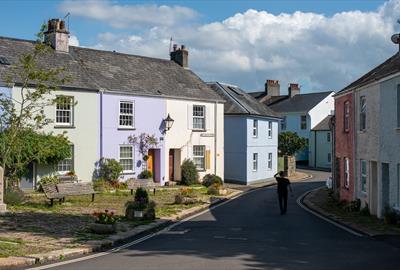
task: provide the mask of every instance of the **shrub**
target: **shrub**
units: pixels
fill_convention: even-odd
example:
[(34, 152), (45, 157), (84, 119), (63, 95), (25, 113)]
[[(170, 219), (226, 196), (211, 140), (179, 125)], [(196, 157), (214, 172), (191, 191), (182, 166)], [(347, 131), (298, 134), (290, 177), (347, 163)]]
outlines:
[(149, 197), (148, 193), (145, 189), (141, 188), (137, 188), (135, 193), (134, 200), (135, 201), (142, 201), (147, 205), (149, 201)]
[(216, 183), (220, 184), (222, 187), (223, 183), (222, 179), (218, 176), (214, 174), (208, 174), (203, 177), (203, 181), (202, 184), (207, 187), (208, 187)]
[(25, 199), (25, 196), (22, 190), (17, 187), (10, 187), (8, 188), (7, 188), (6, 192), (4, 195), (4, 200), (6, 204), (13, 205), (19, 205), (23, 203)]
[(387, 205), (386, 205), (384, 209), (384, 222), (387, 224), (393, 224), (391, 225), (397, 224), (397, 220), (399, 219), (399, 216), (395, 210)]
[(113, 185), (109, 182), (103, 179), (96, 179), (98, 180), (94, 180), (93, 183), (94, 190), (100, 192), (104, 192), (109, 191), (113, 189)]
[(191, 188), (181, 188), (180, 190), (180, 194), (184, 197), (189, 197), (191, 198), (196, 197), (195, 191)]
[(361, 207), (361, 200), (359, 199), (355, 199), (357, 200), (354, 200), (347, 204), (346, 203), (344, 207), (343, 207), (345, 211), (350, 212), (359, 212)]
[(147, 170), (143, 170), (138, 176), (139, 179), (148, 179), (153, 177), (151, 176), (153, 176), (151, 171)]
[(118, 219), (114, 216), (114, 212), (110, 212), (107, 210), (103, 211), (105, 212), (94, 212), (94, 214), (92, 214), (96, 217), (96, 221), (94, 222), (101, 224), (115, 224), (117, 220)]
[(370, 216), (370, 211), (368, 203), (366, 203), (364, 207), (360, 210), (360, 215), (365, 216)]
[(114, 182), (118, 181), (119, 177), (123, 170), (122, 166), (117, 160), (113, 159), (102, 158), (100, 161), (99, 170), (99, 178), (107, 181)]
[(38, 189), (39, 192), (43, 192), (43, 190), (42, 185), (47, 184), (58, 184), (60, 182), (58, 178), (59, 177), (53, 176), (47, 176), (42, 178), (41, 178), (38, 184), (39, 184)]
[(186, 159), (185, 159), (182, 164), (181, 167), (181, 175), (182, 181), (181, 179), (181, 184), (189, 186), (190, 185), (198, 184), (199, 175), (198, 174), (197, 169), (195, 165), (192, 160)]
[(216, 183), (212, 184), (212, 185), (208, 187), (207, 194), (212, 195), (219, 195), (220, 193), (221, 185), (219, 183)]

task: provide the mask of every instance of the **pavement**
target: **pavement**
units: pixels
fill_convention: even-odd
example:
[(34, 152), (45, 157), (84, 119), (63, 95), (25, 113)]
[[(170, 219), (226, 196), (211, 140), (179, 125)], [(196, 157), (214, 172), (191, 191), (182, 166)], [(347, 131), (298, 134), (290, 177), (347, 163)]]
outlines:
[(327, 176), (326, 172), (313, 172), (314, 178), (307, 181), (293, 184), (294, 197), (289, 199), (288, 214), (281, 217), (277, 201), (276, 186), (255, 189), (235, 199), (219, 205), (187, 221), (176, 224), (171, 228), (144, 240), (136, 241), (112, 253), (105, 253), (71, 264), (47, 266), (32, 269), (84, 270), (89, 269), (103, 270), (114, 269), (175, 269), (227, 269), (231, 270), (242, 269), (349, 269), (399, 269), (398, 258), (400, 254), (400, 249), (372, 238), (356, 236), (309, 213), (297, 205), (296, 199), (307, 191), (323, 185)]

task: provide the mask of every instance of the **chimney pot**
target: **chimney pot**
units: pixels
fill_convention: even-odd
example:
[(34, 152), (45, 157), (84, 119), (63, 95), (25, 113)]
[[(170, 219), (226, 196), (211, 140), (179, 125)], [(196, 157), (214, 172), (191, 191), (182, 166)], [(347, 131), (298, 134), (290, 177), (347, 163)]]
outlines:
[(280, 87), (279, 80), (273, 80), (267, 79), (265, 85), (265, 92), (266, 92), (268, 96), (279, 96), (280, 94)]
[(290, 83), (288, 88), (288, 92), (290, 97), (294, 97), (296, 95), (300, 94), (300, 88), (299, 84), (295, 83)]
[(182, 44), (180, 49), (177, 49), (177, 45), (175, 44), (174, 43), (173, 50), (170, 54), (170, 60), (171, 60), (175, 62), (181, 66), (185, 68), (188, 68), (188, 56), (189, 52), (188, 51), (184, 45), (183, 46)]
[(65, 22), (63, 20), (57, 19), (52, 19), (48, 21), (48, 28), (46, 32), (44, 34), (44, 41), (50, 45), (51, 47), (57, 51), (65, 52), (69, 52), (69, 33), (66, 28), (65, 26)]

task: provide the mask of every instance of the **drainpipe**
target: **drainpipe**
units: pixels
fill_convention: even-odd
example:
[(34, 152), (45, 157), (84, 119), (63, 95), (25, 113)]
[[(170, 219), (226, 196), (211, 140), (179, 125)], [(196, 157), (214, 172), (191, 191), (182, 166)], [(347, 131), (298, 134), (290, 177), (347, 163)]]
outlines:
[(215, 102), (214, 107), (214, 141), (214, 173), (216, 176), (217, 172), (217, 102)]
[(316, 166), (317, 152), (317, 133), (318, 132), (314, 131), (314, 168), (318, 167)]
[(102, 89), (100, 89), (100, 160), (103, 156), (103, 96), (104, 90)]

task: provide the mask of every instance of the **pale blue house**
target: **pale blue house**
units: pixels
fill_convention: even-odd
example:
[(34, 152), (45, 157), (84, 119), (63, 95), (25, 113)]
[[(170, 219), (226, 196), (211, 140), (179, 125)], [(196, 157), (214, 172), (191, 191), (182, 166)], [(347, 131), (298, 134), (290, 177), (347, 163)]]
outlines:
[(278, 161), (278, 128), (280, 119), (272, 110), (260, 103), (254, 98), (236, 86), (217, 82), (208, 84), (226, 101), (224, 109), (224, 117), (225, 125), (224, 129), (225, 137), (225, 173), (224, 177), (226, 182), (230, 182), (242, 184), (249, 184), (257, 182), (261, 182), (273, 177), (277, 171)]

